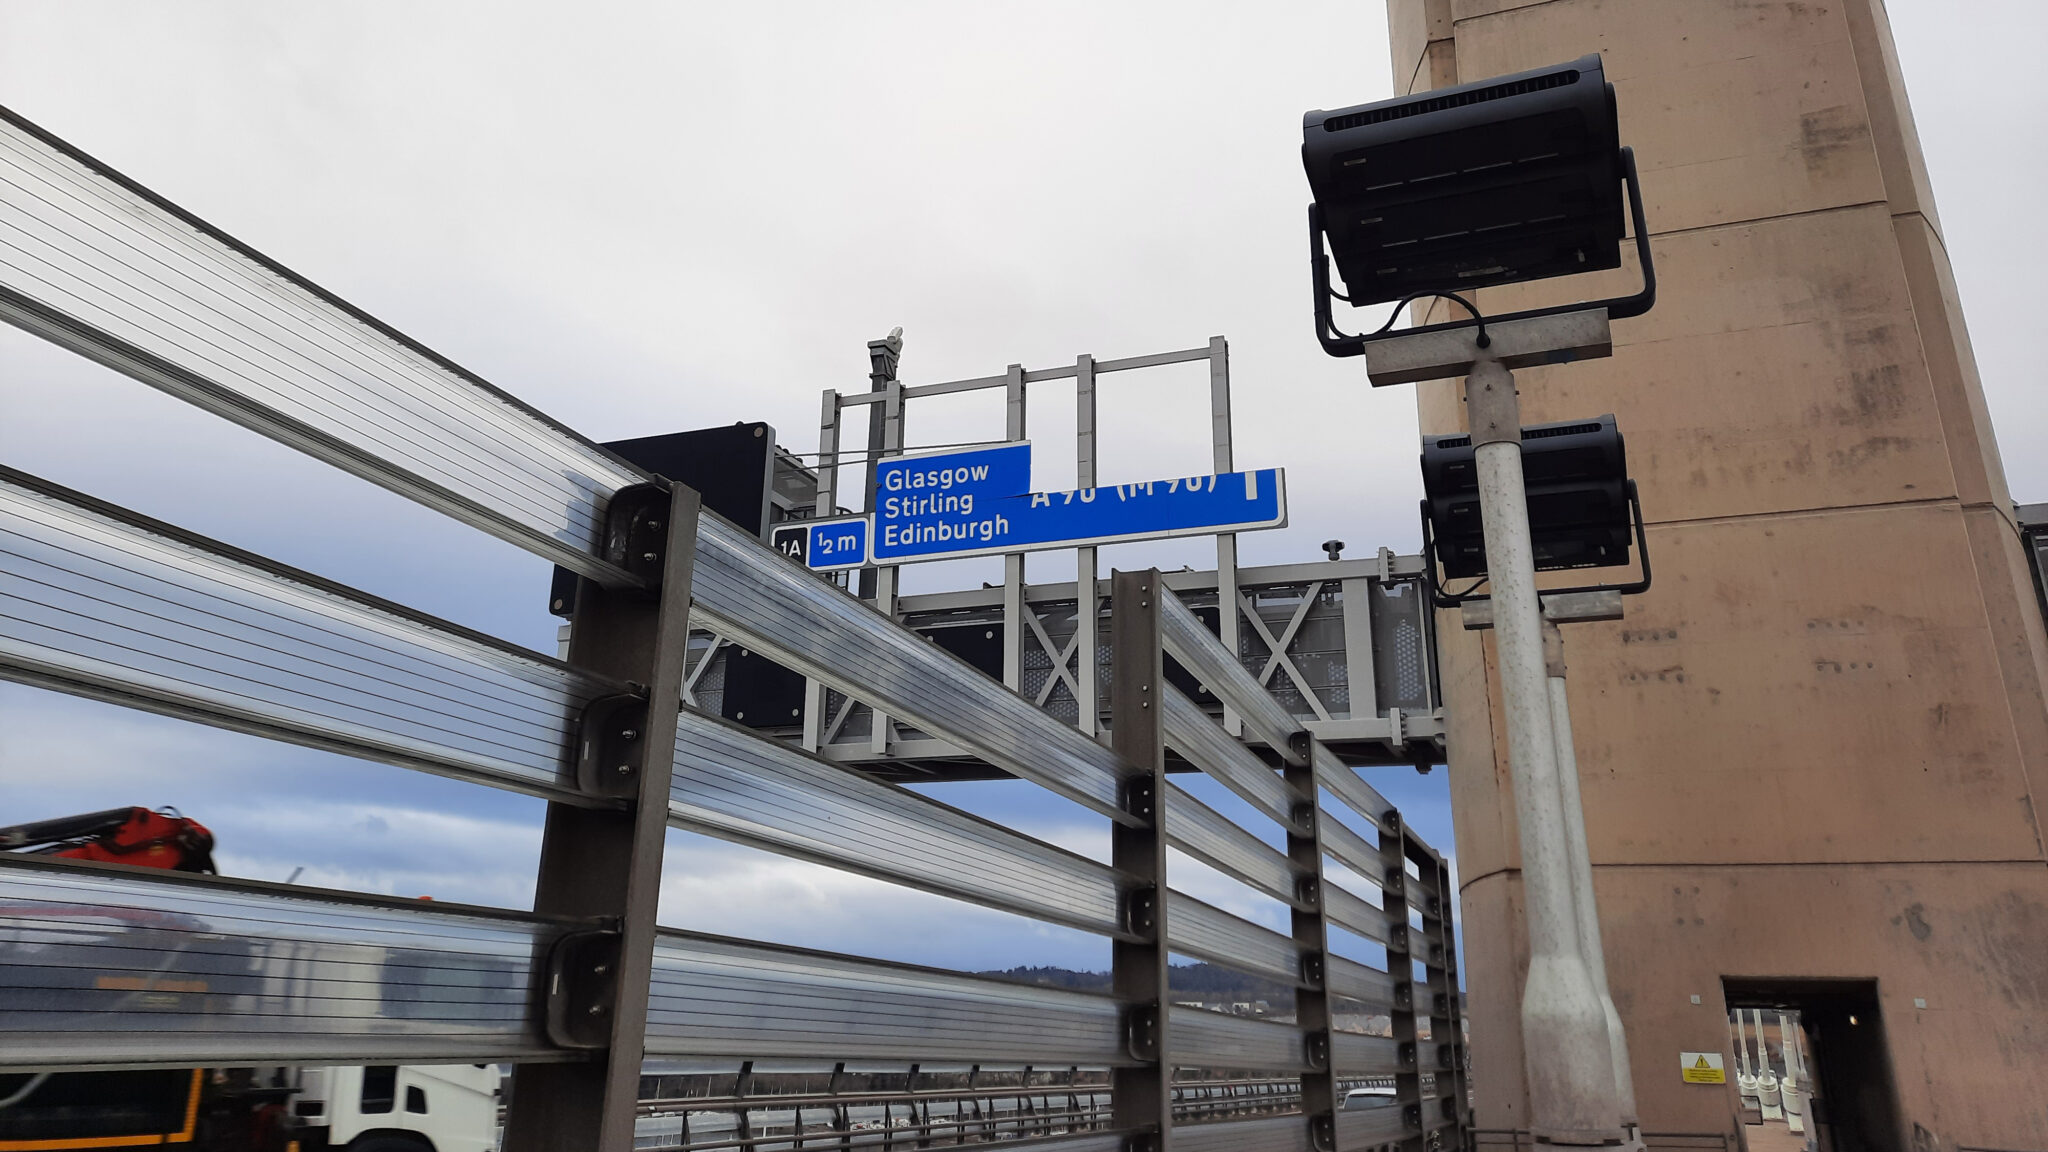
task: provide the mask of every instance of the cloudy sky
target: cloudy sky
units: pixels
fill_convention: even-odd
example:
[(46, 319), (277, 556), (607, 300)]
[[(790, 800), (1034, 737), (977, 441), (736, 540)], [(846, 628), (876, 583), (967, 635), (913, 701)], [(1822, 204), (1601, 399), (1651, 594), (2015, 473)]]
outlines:
[[(1408, 391), (1368, 389), (1358, 364), (1322, 358), (1306, 320), (1298, 116), (1387, 95), (1384, 12), (1373, 0), (1336, 4), (101, 4), (0, 2), (0, 101), (595, 439), (765, 418), (792, 450), (813, 450), (820, 389), (865, 389), (865, 340), (905, 327), (904, 379), (916, 383), (1179, 348), (1230, 337), (1240, 467), (1288, 467), (1293, 526), (1244, 540), (1249, 563), (1318, 558), (1321, 539), (1415, 550), (1415, 412)], [(229, 872), (383, 891), (522, 906), (530, 899), (539, 802), (0, 684), (0, 823), (130, 803), (178, 805), (215, 828)], [(543, 563), (10, 329), (0, 331), (0, 461), (532, 647), (553, 650)], [(1994, 418), (2018, 498), (2048, 501), (2048, 400), (2021, 356), (2040, 295), (2029, 268), (2048, 248), (2034, 193), (2048, 164), (2048, 97), (2033, 54), (2048, 36), (2038, 5), (1986, 2), (1966, 25), (1936, 0), (1892, 0), (1891, 13)], [(672, 838), (665, 920), (675, 924), (966, 967), (1107, 961), (1099, 941), (678, 834)], [(1208, 470), (1201, 371), (1193, 366), (1110, 378), (1101, 397), (1103, 483)], [(952, 789), (944, 797), (1087, 852), (1103, 849), (1102, 823), (1014, 784)], [(1031, 397), (1041, 488), (1071, 484), (1072, 389), (1046, 386)], [(999, 435), (1002, 418), (991, 394), (911, 410), (909, 439), (925, 445)], [(1449, 846), (1443, 775), (1377, 774), (1428, 837)], [(1198, 545), (1113, 549), (1104, 565), (1209, 566)], [(1278, 916), (1191, 869), (1200, 891), (1252, 914)], [(1069, 558), (1034, 558), (1033, 579), (1072, 578)], [(924, 588), (983, 578), (973, 568), (917, 575)]]

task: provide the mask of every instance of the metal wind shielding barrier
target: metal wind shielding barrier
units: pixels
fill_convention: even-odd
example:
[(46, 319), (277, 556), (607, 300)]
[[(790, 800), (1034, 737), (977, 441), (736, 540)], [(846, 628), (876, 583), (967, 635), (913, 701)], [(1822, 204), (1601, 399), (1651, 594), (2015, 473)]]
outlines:
[(0, 854), (0, 1069), (373, 1061), (387, 1058), (415, 1063), (562, 1059), (569, 1055), (550, 1045), (529, 1008), (536, 958), (567, 926), (528, 916), (270, 886), (266, 888), (98, 868), (89, 871)]
[(594, 558), (603, 533), (603, 507), (612, 493), (646, 478), (575, 434), (8, 111), (0, 116), (0, 315), (31, 332), (591, 576), (614, 575)]
[[(669, 1059), (1104, 1069), (1131, 1093), (1020, 1148), (1131, 1152), (1171, 1125), (1181, 1149), (1411, 1149), (1438, 1128), (1467, 1124), (1447, 868), (1380, 795), (1312, 734), (1153, 573), (1122, 576), (1153, 620), (1117, 624), (1110, 662), (1126, 702), (1109, 746), (906, 627), (799, 568), (674, 490), (12, 114), (0, 112), (0, 318), (589, 576), (568, 661), (542, 656), (13, 471), (0, 470), (0, 677), (548, 799), (551, 805), (534, 912), (516, 912), (0, 855), (0, 1071), (278, 1064), (505, 1062), (517, 1065), (506, 1146), (630, 1147), (640, 1052)], [(653, 927), (664, 828), (679, 828), (1109, 939), (1117, 957), (1107, 991), (1058, 988)], [(681, 654), (690, 628), (709, 629), (1029, 785), (1044, 787), (1108, 819), (1119, 847), (1114, 867), (775, 739), (685, 707)], [(1303, 1113), (1174, 1125), (1173, 1079), (1243, 1073), (1298, 1079)], [(1170, 988), (1169, 952), (1276, 982), (1318, 1015), (1200, 1003)], [(1251, 828), (1162, 777), (1167, 746), (1250, 805)], [(1343, 1075), (1392, 1075), (1399, 1105), (1367, 1115), (1333, 1114), (1331, 1087)], [(1196, 899), (1163, 868), (1169, 844), (1242, 884), (1242, 898)], [(1228, 713), (1221, 720), (1159, 678), (1165, 654), (1193, 673)], [(616, 884), (577, 874), (594, 860)], [(1362, 941), (1324, 944), (1331, 925)]]
[(649, 1055), (737, 1055), (841, 1061), (974, 1062), (1102, 1066), (1135, 1063), (1124, 1045), (1120, 1003), (1106, 996), (822, 954), (670, 933), (657, 945), (647, 1041)]
[(1298, 764), (1304, 755), (1297, 737), (1302, 731), (1300, 723), (1267, 692), (1228, 649), (1223, 648), (1196, 616), (1175, 598), (1170, 598), (1162, 613), (1162, 638), (1165, 649), (1242, 718), (1247, 735), (1256, 738), (1277, 755)]
[(1128, 819), (1118, 804), (1118, 786), (1127, 772), (1111, 751), (883, 615), (838, 591), (722, 521), (708, 517), (700, 540), (695, 595), (706, 624), (795, 670), (915, 723), (1011, 774), (1039, 783), (1121, 822)]
[(1120, 932), (1118, 878), (1109, 867), (933, 801), (901, 786), (878, 781), (717, 719), (686, 711), (680, 720), (671, 821), (678, 826), (1037, 918), (1107, 934)]
[(595, 697), (621, 688), (558, 663), (399, 609), (103, 505), (9, 469), (0, 470), (0, 675), (371, 758), (543, 795), (574, 790), (563, 772), (568, 730), (581, 709)]

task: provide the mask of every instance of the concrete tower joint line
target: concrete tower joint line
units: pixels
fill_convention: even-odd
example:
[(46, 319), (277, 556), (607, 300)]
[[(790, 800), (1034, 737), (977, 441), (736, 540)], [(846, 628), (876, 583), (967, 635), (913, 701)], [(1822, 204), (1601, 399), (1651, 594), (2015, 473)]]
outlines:
[(1532, 1132), (1537, 1140), (1563, 1144), (1619, 1144), (1625, 1139), (1607, 1020), (1582, 945), (1546, 673), (1541, 618), (1522, 471), (1521, 422), (1512, 373), (1483, 349), (1466, 379), (1466, 400), (1473, 442), (1521, 848), (1530, 961), (1522, 997), (1521, 1020)]

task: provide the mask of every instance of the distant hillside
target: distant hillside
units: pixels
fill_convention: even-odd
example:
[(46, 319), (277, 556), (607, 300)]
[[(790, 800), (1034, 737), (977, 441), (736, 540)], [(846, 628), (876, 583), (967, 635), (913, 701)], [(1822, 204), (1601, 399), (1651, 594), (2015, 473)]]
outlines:
[[(1229, 1002), (1266, 1000), (1274, 1012), (1291, 1011), (1293, 1004), (1293, 988), (1206, 963), (1172, 965), (1169, 971), (1169, 990), (1172, 999)], [(1030, 984), (1105, 992), (1111, 988), (1110, 973), (1077, 971), (1058, 967), (1027, 966), (977, 973), (983, 976)]]

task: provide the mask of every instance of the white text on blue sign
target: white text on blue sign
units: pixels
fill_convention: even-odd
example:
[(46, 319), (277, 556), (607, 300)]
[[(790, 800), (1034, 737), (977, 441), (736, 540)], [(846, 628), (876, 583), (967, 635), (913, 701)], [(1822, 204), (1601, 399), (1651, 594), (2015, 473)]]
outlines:
[(1017, 445), (893, 461), (879, 472), (870, 561), (876, 563), (995, 554), (1280, 527), (1286, 523), (1284, 473), (1278, 469), (1187, 477), (1052, 493), (1028, 493), (1028, 445)]

